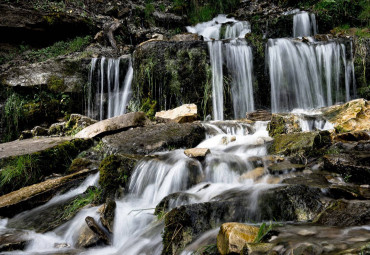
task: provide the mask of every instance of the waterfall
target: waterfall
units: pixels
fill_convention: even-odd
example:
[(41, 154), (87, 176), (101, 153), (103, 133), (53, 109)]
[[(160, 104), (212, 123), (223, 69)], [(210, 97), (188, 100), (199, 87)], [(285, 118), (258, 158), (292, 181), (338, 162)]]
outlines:
[[(98, 65), (98, 58), (92, 58), (91, 63), (88, 84), (89, 85), (87, 93), (87, 104), (86, 115), (92, 118), (101, 120), (124, 114), (126, 109), (131, 92), (131, 84), (133, 76), (133, 70), (131, 60), (131, 58), (119, 58), (115, 59), (102, 57)], [(121, 68), (123, 60), (127, 60), (128, 65), (124, 80), (122, 81), (122, 68)]]
[(317, 30), (316, 19), (315, 14), (310, 14), (306, 12), (302, 12), (296, 13), (293, 18), (293, 37), (298, 38), (296, 37), (311, 36), (317, 34)]
[(252, 78), (253, 62), (253, 57), (251, 48), (247, 46), (244, 41), (234, 41), (226, 44), (226, 60), (228, 69), (231, 74), (232, 78), (233, 78), (231, 82), (232, 84), (231, 88), (233, 101), (234, 117), (239, 119), (245, 117), (246, 112), (254, 111), (253, 84)]
[[(288, 39), (269, 39), (268, 46), (267, 64), (269, 69), (271, 86), (271, 104), (272, 112), (285, 112), (297, 108), (307, 109), (326, 106), (345, 101), (351, 98), (349, 86), (351, 74), (354, 71), (351, 64), (353, 59), (347, 59), (345, 45), (338, 42), (314, 43), (308, 44)], [(345, 77), (345, 89), (341, 84), (343, 74)], [(353, 91), (355, 91), (355, 85), (353, 85)]]
[[(193, 27), (187, 27), (188, 32), (195, 33), (203, 36), (208, 43), (212, 72), (212, 90), (213, 120), (224, 120), (224, 98), (223, 65), (226, 64), (229, 73), (231, 77), (231, 91), (233, 103), (234, 118), (241, 118), (245, 117), (246, 111), (254, 111), (253, 86), (252, 80), (253, 72), (253, 57), (251, 48), (243, 39), (247, 33), (251, 32), (251, 27), (249, 22), (245, 21), (238, 21), (233, 18), (228, 18), (224, 15), (220, 15), (208, 22), (200, 23)], [(222, 42), (226, 39), (231, 39), (231, 42)]]

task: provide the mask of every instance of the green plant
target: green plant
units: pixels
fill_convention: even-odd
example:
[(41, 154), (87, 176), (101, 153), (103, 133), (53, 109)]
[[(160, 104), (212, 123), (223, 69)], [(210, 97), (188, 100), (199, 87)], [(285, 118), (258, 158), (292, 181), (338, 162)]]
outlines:
[(154, 22), (153, 15), (152, 15), (155, 10), (155, 9), (154, 5), (150, 2), (148, 3), (146, 3), (144, 12), (146, 21), (149, 21), (147, 22), (153, 24)]
[(66, 207), (62, 216), (62, 218), (69, 218), (77, 212), (86, 205), (94, 203), (95, 201), (99, 201), (102, 192), (99, 188), (95, 187), (91, 188), (89, 188), (84, 194), (80, 195), (76, 198)]
[(265, 236), (272, 230), (273, 226), (273, 225), (270, 221), (270, 223), (268, 226), (265, 222), (263, 223), (262, 223), (260, 227), (257, 235), (254, 241), (254, 243), (260, 243)]
[[(38, 163), (38, 158), (31, 155), (24, 155), (26, 156), (21, 156), (14, 159), (7, 164), (3, 167), (0, 173), (0, 189), (6, 185), (14, 186), (17, 182), (33, 182), (37, 181), (38, 174), (39, 170), (37, 167)], [(35, 175), (35, 171), (37, 172)]]
[(149, 96), (144, 102), (139, 110), (145, 112), (147, 116), (151, 119), (153, 119), (155, 115), (157, 106), (157, 101), (155, 100), (151, 100)]
[(20, 130), (20, 124), (24, 116), (23, 109), (25, 102), (18, 94), (12, 93), (8, 98), (5, 103), (4, 112), (3, 122), (5, 125), (5, 136), (4, 140), (9, 141), (15, 138), (19, 135)]

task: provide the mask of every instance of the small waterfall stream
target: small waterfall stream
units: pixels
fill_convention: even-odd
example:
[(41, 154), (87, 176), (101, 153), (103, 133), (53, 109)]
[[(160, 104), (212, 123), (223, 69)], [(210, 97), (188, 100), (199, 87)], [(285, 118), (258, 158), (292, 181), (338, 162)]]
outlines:
[(299, 12), (294, 15), (293, 20), (293, 36), (294, 38), (306, 36), (312, 36), (316, 34), (317, 34), (317, 27), (315, 14), (310, 14), (306, 12), (302, 11), (304, 12)]
[[(87, 92), (86, 115), (92, 118), (101, 120), (121, 115), (126, 112), (126, 108), (131, 92), (131, 84), (133, 77), (133, 71), (131, 57), (119, 58), (115, 59), (102, 57), (101, 59), (94, 58), (91, 60), (91, 64), (89, 76), (89, 84)], [(123, 75), (121, 66), (124, 59), (128, 63), (126, 74)], [(125, 77), (123, 81), (121, 78)]]
[(253, 84), (253, 55), (250, 46), (245, 42), (244, 38), (247, 33), (251, 32), (251, 27), (248, 21), (238, 21), (232, 18), (228, 18), (224, 15), (220, 15), (208, 22), (200, 23), (193, 27), (187, 27), (188, 32), (196, 33), (203, 36), (206, 41), (209, 41), (208, 45), (212, 70), (212, 86), (213, 120), (224, 120), (224, 80), (223, 65), (226, 64), (229, 73), (231, 77), (231, 92), (233, 103), (234, 119), (244, 118), (247, 111), (254, 111)]

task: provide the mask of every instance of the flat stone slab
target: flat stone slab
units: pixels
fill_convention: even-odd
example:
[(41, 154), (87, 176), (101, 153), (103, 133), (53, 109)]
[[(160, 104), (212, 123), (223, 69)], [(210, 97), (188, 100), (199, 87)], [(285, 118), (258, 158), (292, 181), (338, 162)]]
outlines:
[(50, 200), (53, 196), (62, 190), (67, 189), (79, 183), (86, 177), (90, 174), (96, 172), (86, 169), (70, 175), (48, 180), (40, 183), (25, 187), (7, 194), (0, 197), (0, 216), (7, 217), (11, 217), (23, 211), (31, 209), (45, 203)]
[(194, 104), (185, 104), (181, 106), (171, 110), (158, 112), (155, 114), (155, 118), (159, 120), (163, 119), (167, 120), (171, 120), (176, 122), (179, 123), (192, 122), (196, 120), (197, 118), (197, 106)]
[(122, 131), (133, 127), (144, 126), (150, 124), (150, 121), (143, 112), (133, 112), (129, 113), (115, 117), (104, 120), (101, 121), (87, 127), (75, 135), (76, 138), (93, 138), (98, 136), (102, 136), (106, 134)]
[(0, 144), (0, 159), (4, 159), (13, 156), (18, 156), (30, 154), (41, 151), (43, 151), (58, 145), (64, 142), (69, 141), (73, 139), (73, 137), (40, 137), (32, 139), (18, 140), (6, 143)]

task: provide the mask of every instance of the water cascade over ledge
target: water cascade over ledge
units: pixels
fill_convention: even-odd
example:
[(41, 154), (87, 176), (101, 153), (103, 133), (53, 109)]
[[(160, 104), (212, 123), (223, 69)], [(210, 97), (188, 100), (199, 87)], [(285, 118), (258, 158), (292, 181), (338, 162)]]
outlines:
[[(125, 113), (128, 102), (131, 92), (131, 84), (133, 77), (133, 71), (131, 57), (119, 58), (115, 59), (102, 57), (101, 59), (94, 58), (91, 60), (91, 64), (89, 76), (89, 82), (87, 90), (86, 111), (87, 116), (92, 118), (101, 120), (121, 115)], [(126, 64), (126, 69), (121, 67)]]
[(228, 18), (224, 15), (220, 15), (210, 21), (198, 24), (193, 27), (187, 27), (188, 32), (196, 33), (203, 36), (205, 40), (209, 41), (208, 45), (212, 70), (212, 84), (213, 120), (224, 120), (224, 80), (223, 65), (226, 65), (231, 77), (231, 93), (233, 104), (234, 119), (243, 118), (246, 112), (254, 110), (253, 85), (253, 56), (251, 48), (243, 39), (247, 33), (251, 32), (251, 28), (249, 22), (245, 21), (238, 21), (232, 18)]
[(293, 20), (293, 37), (296, 38), (296, 37), (311, 36), (317, 34), (317, 27), (315, 14), (310, 14), (306, 12), (302, 11), (304, 12), (299, 12), (294, 15)]

